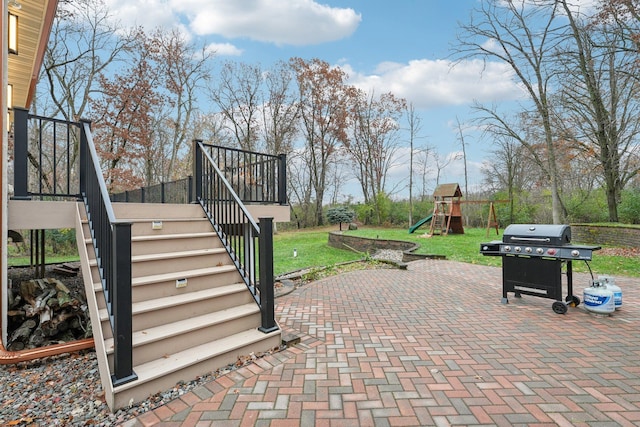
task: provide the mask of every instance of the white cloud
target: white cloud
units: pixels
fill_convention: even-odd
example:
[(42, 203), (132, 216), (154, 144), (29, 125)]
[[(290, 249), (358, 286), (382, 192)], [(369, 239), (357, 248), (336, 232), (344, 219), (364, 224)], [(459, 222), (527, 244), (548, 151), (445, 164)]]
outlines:
[(113, 17), (126, 27), (141, 26), (150, 29), (158, 27), (168, 28), (185, 26), (192, 33), (198, 36), (216, 35), (231, 39), (236, 38), (244, 38), (279, 45), (311, 45), (338, 40), (350, 36), (360, 24), (362, 17), (352, 9), (332, 7), (310, 0), (284, 1), (280, 0), (106, 0), (106, 7), (113, 13)]
[(188, 18), (192, 31), (199, 35), (219, 35), (229, 38), (246, 38), (258, 41), (280, 45), (308, 45), (337, 40), (350, 36), (358, 26), (362, 16), (349, 8), (338, 8), (320, 4), (313, 0), (284, 1), (280, 0), (247, 0), (239, 1), (217, 0), (173, 0), (170, 4), (175, 11), (182, 13)]
[(170, 28), (175, 27), (179, 27), (179, 21), (176, 17), (174, 11), (168, 5), (166, 0), (105, 0), (105, 6), (119, 23), (126, 27), (144, 26), (147, 29), (153, 29), (159, 27)]
[(474, 102), (495, 102), (522, 99), (525, 95), (513, 78), (513, 73), (508, 65), (495, 62), (484, 63), (479, 60), (462, 61), (455, 65), (450, 61), (420, 59), (404, 64), (389, 62), (381, 63), (372, 75), (357, 74), (348, 64), (341, 67), (350, 74), (350, 83), (365, 90), (374, 89), (377, 93), (391, 92), (410, 101), (418, 108), (431, 108), (456, 105), (465, 105)]
[(222, 56), (238, 56), (242, 55), (242, 50), (232, 44), (228, 43), (212, 43), (207, 46), (206, 50), (217, 55)]

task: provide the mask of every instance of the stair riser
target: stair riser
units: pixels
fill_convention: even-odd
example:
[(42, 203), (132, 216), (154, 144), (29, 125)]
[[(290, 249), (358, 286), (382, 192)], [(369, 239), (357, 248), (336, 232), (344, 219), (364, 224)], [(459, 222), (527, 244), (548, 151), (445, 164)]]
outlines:
[(186, 378), (195, 378), (212, 373), (217, 369), (224, 367), (237, 361), (239, 357), (246, 356), (252, 352), (257, 354), (268, 351), (280, 345), (280, 335), (276, 335), (265, 339), (261, 342), (243, 346), (223, 355), (201, 361), (182, 370), (162, 375), (153, 381), (142, 383), (136, 386), (120, 392), (116, 388), (113, 403), (113, 408), (120, 408), (127, 407), (131, 399), (135, 402), (139, 402), (156, 393), (168, 390)]
[(217, 274), (192, 277), (187, 277), (187, 286), (182, 288), (176, 288), (176, 280), (165, 281), (152, 284), (134, 286), (133, 291), (133, 296), (134, 302), (149, 300), (155, 298), (171, 296), (181, 294), (187, 292), (191, 292), (238, 283), (242, 281), (241, 277), (237, 271), (231, 271)]
[[(133, 327), (133, 331), (141, 331), (145, 329), (191, 318), (192, 317), (230, 308), (240, 305), (246, 304), (252, 302), (253, 298), (248, 290), (243, 291), (210, 299), (203, 300), (181, 305), (148, 312), (134, 314), (132, 319)], [(105, 336), (111, 335), (109, 322), (102, 322), (102, 329)]]
[[(150, 300), (156, 298), (166, 297), (218, 287), (241, 282), (240, 275), (235, 271), (216, 274), (192, 277), (187, 278), (187, 286), (180, 288), (176, 287), (176, 280), (167, 281), (133, 286), (132, 295), (132, 303)], [(101, 291), (98, 291), (96, 298), (98, 302), (99, 309), (104, 309), (105, 305), (104, 298)], [(96, 270), (95, 266), (92, 271)]]
[[(177, 349), (183, 350), (200, 345), (205, 342), (212, 342), (219, 339), (227, 337), (245, 330), (254, 328), (261, 323), (260, 311), (254, 314), (193, 331), (187, 332), (158, 341), (140, 346), (134, 346), (133, 361), (134, 365), (142, 364), (156, 359), (162, 355)], [(113, 354), (109, 353), (109, 360), (110, 368), (113, 369)]]
[(191, 220), (181, 220), (169, 221), (159, 218), (158, 221), (162, 221), (162, 229), (153, 229), (153, 221), (133, 222), (131, 228), (132, 236), (143, 236), (175, 234), (201, 232), (208, 232), (213, 231), (212, 227), (209, 221), (205, 219)]
[(200, 237), (191, 236), (187, 238), (171, 238), (159, 240), (137, 241), (132, 241), (132, 255), (154, 254), (170, 252), (213, 248), (220, 248), (223, 246), (217, 236), (212, 236), (204, 235)]
[(178, 271), (184, 271), (207, 268), (225, 265), (229, 265), (231, 262), (227, 253), (218, 253), (203, 255), (154, 260), (144, 261), (137, 261), (132, 264), (132, 277), (134, 278), (160, 274), (172, 273)]
[(129, 219), (144, 218), (146, 219), (163, 218), (204, 217), (204, 211), (200, 205), (193, 204), (189, 205), (177, 204), (147, 203), (115, 203), (112, 205), (116, 217), (124, 219)]

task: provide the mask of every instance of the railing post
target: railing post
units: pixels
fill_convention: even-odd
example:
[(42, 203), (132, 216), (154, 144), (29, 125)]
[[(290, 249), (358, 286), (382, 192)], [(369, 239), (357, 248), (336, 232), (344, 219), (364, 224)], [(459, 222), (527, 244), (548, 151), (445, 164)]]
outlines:
[(29, 200), (32, 198), (28, 196), (28, 110), (21, 108), (13, 107), (14, 115), (14, 194), (12, 198), (18, 200)]
[(189, 175), (191, 176), (188, 176), (188, 185), (187, 189), (188, 195), (187, 194), (188, 203), (192, 203), (194, 202), (193, 191), (193, 175)]
[(278, 201), (280, 205), (287, 205), (286, 182), (286, 154), (281, 154), (278, 156), (279, 160), (278, 181)]
[(194, 139), (194, 171), (195, 187), (195, 191), (194, 200), (199, 200), (202, 196), (202, 153), (199, 147), (199, 143), (202, 143), (202, 140)]
[(112, 377), (113, 386), (117, 386), (137, 379), (137, 375), (133, 371), (132, 328), (132, 293), (131, 280), (132, 276), (131, 267), (131, 223), (115, 223), (113, 227), (112, 263), (113, 269), (113, 278), (117, 280), (114, 285), (112, 302), (114, 329), (114, 373)]
[(89, 154), (87, 137), (84, 124), (88, 124), (89, 129), (92, 123), (87, 120), (81, 119), (80, 122), (81, 123), (80, 130), (80, 142), (79, 153), (80, 157), (79, 172), (79, 183), (80, 193), (81, 197), (85, 197), (87, 190), (87, 165), (90, 160)]
[(259, 285), (260, 289), (261, 325), (258, 329), (265, 333), (269, 333), (278, 329), (275, 319), (274, 277), (273, 270), (273, 218), (268, 217), (266, 218), (259, 218), (260, 235), (259, 236), (259, 270), (260, 281)]

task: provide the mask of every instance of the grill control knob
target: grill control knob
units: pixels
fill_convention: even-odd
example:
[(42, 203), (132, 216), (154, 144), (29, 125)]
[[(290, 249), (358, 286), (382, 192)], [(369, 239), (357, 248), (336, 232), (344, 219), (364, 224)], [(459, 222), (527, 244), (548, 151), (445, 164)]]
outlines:
[(557, 251), (555, 250), (557, 249), (551, 248), (547, 250), (547, 252), (548, 254), (553, 256), (554, 255), (555, 255)]
[(525, 252), (530, 253), (532, 252), (532, 248), (530, 247), (526, 247), (525, 250)]
[(537, 254), (543, 254), (544, 250), (541, 248), (537, 248), (536, 251)]
[(511, 247), (507, 245), (508, 246), (504, 246), (504, 250), (505, 252), (509, 252), (511, 251)]
[(571, 251), (571, 255), (574, 257), (578, 257), (580, 254), (580, 252), (579, 251), (574, 249), (574, 250)]
[(522, 248), (521, 250), (521, 247), (515, 247), (514, 250), (515, 248), (515, 252), (521, 252)]

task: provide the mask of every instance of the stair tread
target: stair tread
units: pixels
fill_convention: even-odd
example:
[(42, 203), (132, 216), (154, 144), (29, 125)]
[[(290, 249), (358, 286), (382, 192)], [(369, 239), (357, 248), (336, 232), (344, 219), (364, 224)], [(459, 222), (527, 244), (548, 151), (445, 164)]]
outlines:
[[(253, 302), (190, 318), (134, 332), (132, 336), (134, 347), (143, 345), (161, 340), (207, 327), (247, 316), (252, 314), (259, 313), (259, 307)], [(113, 349), (113, 338), (105, 339), (105, 347), (108, 353), (112, 353)]]
[(243, 331), (222, 339), (215, 340), (215, 346), (210, 343), (205, 343), (198, 346), (183, 350), (176, 353), (163, 355), (158, 359), (134, 366), (133, 369), (138, 378), (136, 381), (129, 382), (115, 388), (113, 392), (118, 393), (135, 387), (139, 385), (161, 377), (169, 373), (178, 371), (194, 364), (254, 343), (267, 339), (275, 334), (279, 334), (280, 330), (266, 334), (255, 329)]
[(176, 258), (182, 258), (194, 256), (198, 256), (211, 255), (222, 253), (226, 253), (226, 248), (206, 248), (204, 249), (200, 249), (183, 251), (169, 252), (165, 252), (154, 254), (135, 255), (131, 257), (133, 262), (139, 262), (157, 260), (171, 259)]
[[(166, 240), (189, 239), (196, 238), (200, 238), (217, 237), (216, 232), (212, 231), (205, 232), (193, 232), (185, 233), (144, 235), (132, 236), (132, 242), (155, 241)], [(92, 244), (92, 238), (85, 238), (85, 244)]]
[(128, 218), (124, 217), (122, 218), (118, 218), (119, 223), (120, 222), (141, 223), (150, 222), (195, 222), (210, 221), (206, 217), (202, 216), (203, 217), (188, 217), (184, 217), (166, 218), (153, 218), (149, 217), (145, 218)]
[[(220, 286), (213, 288), (176, 295), (164, 297), (133, 303), (132, 308), (133, 315), (152, 311), (203, 300), (243, 291), (246, 291), (246, 285), (242, 283), (237, 283), (229, 285)], [(108, 321), (108, 311), (104, 308), (99, 310), (99, 314), (101, 321)]]
[(132, 242), (141, 241), (167, 240), (178, 239), (192, 238), (209, 237), (217, 237), (217, 234), (213, 231), (209, 231), (205, 232), (192, 232), (186, 233), (168, 234), (150, 235), (146, 235), (132, 236)]
[[(197, 256), (214, 255), (222, 253), (226, 253), (226, 249), (222, 248), (208, 248), (202, 249), (184, 251), (168, 252), (164, 252), (152, 254), (136, 255), (132, 256), (131, 259), (132, 263), (159, 260), (182, 258)], [(97, 265), (97, 261), (93, 259), (89, 261), (89, 266), (93, 267)]]

